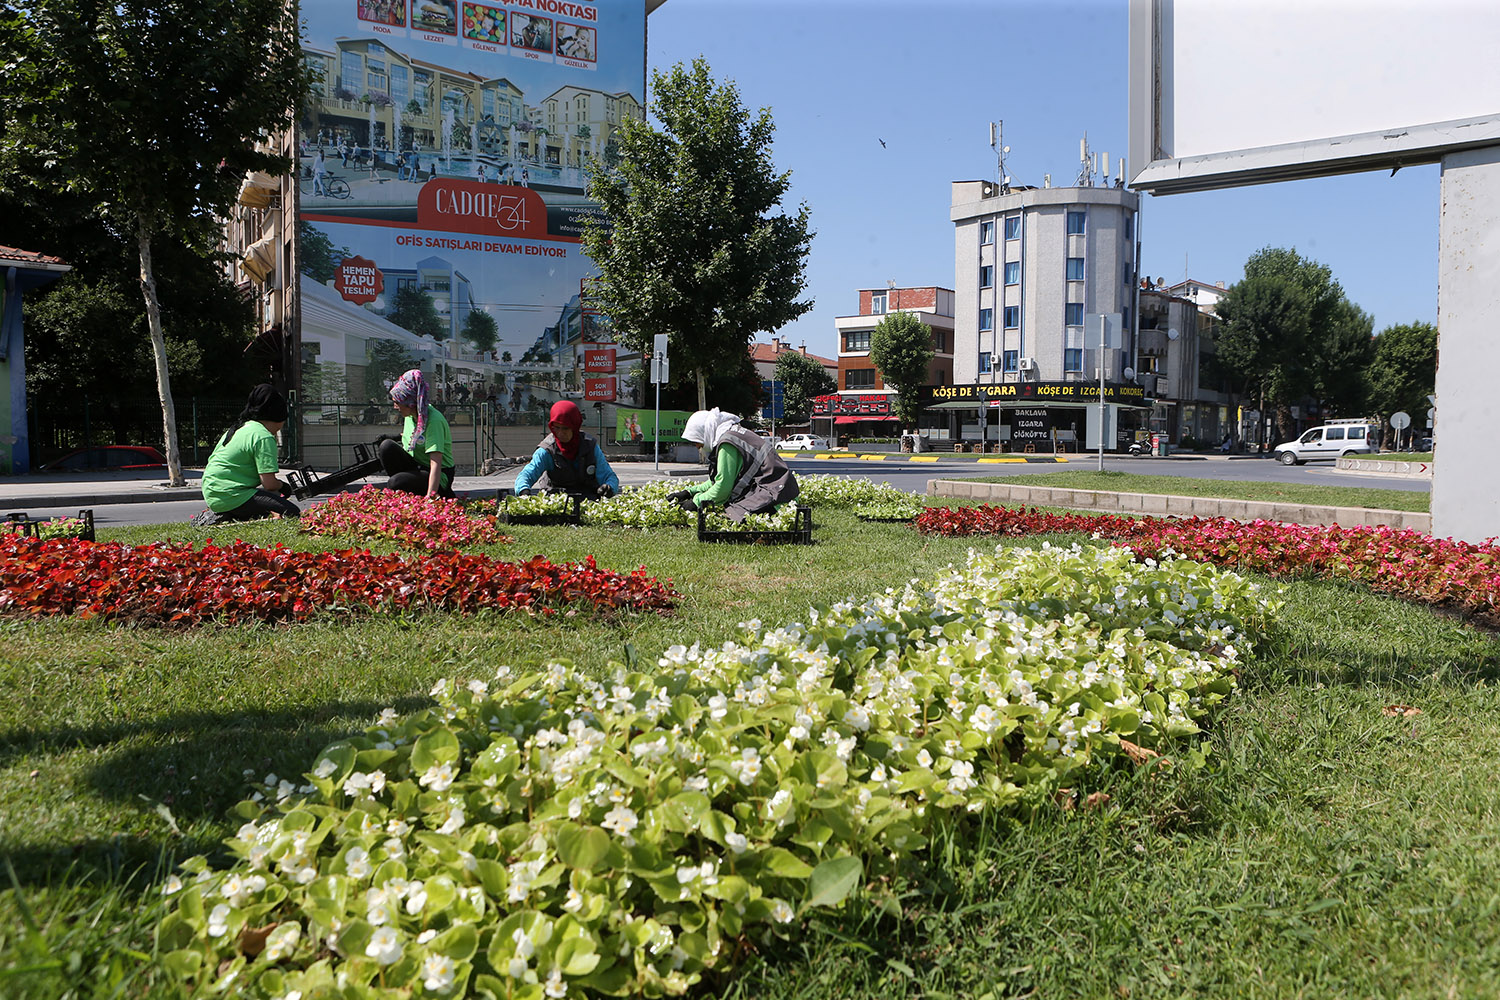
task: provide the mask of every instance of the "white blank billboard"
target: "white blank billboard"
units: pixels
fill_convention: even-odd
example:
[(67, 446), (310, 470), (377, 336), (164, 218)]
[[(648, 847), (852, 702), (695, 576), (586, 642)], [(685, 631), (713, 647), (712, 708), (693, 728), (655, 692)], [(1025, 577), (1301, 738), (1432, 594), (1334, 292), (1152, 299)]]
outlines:
[(1130, 33), (1131, 186), (1161, 194), (1434, 162), (1445, 152), (1494, 145), (1500, 141), (1500, 8), (1493, 0), (1430, 0), (1422, 3), (1356, 2), (1349, 0), (1131, 0)]

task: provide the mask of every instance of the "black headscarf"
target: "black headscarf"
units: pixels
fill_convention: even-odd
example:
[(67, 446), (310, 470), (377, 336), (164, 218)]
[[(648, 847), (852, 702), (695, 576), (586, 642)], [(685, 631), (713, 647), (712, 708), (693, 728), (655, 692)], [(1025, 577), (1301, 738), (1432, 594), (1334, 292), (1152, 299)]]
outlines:
[(286, 398), (269, 384), (263, 383), (253, 388), (244, 407), (232, 427), (226, 431), (221, 441), (225, 441), (244, 424), (252, 420), (262, 420), (274, 422), (285, 421), (289, 414)]

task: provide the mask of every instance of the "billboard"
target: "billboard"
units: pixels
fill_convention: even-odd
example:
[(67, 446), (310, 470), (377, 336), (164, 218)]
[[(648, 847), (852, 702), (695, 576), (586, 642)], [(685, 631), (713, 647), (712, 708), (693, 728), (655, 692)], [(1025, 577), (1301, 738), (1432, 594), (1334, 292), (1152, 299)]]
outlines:
[[(496, 0), (304, 0), (303, 57), (315, 80), (299, 129), (299, 247), (305, 303), (309, 284), (333, 305), (303, 312), (303, 356), (344, 363), (349, 370), (426, 361), (431, 373), (474, 383), (516, 361), (559, 366), (585, 341), (598, 341), (606, 324), (580, 300), (592, 267), (580, 248), (581, 220), (598, 209), (585, 195), (591, 163), (612, 161), (620, 121), (644, 116), (646, 0)], [(413, 336), (432, 351), (411, 351)]]
[[(651, 442), (657, 425), (657, 412), (653, 409), (622, 409), (617, 409), (617, 442)], [(683, 442), (682, 433), (691, 414), (687, 411), (673, 410), (660, 410), (660, 441), (664, 443)]]

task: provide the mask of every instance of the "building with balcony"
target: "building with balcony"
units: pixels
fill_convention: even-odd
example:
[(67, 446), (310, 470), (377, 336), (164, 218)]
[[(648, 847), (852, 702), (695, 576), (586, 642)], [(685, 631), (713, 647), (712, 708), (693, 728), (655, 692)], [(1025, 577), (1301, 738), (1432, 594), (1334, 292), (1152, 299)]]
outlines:
[[(830, 440), (839, 437), (897, 437), (896, 391), (886, 385), (883, 376), (870, 357), (871, 337), (875, 328), (891, 313), (909, 312), (931, 330), (934, 357), (929, 364), (926, 383), (946, 386), (954, 380), (955, 291), (939, 286), (890, 287), (859, 290), (859, 313), (834, 318), (838, 339), (838, 391), (834, 397), (821, 400), (814, 411), (814, 425), (820, 433), (826, 426)], [(950, 422), (942, 414), (923, 414), (920, 431), (930, 438), (947, 439)]]

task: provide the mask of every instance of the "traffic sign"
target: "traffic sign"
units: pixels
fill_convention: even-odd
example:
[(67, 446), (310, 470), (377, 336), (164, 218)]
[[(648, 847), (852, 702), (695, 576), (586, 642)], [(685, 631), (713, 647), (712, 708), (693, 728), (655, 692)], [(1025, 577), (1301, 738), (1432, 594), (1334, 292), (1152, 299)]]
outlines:
[(1410, 426), (1411, 422), (1411, 417), (1406, 411), (1397, 411), (1390, 416), (1390, 422), (1393, 428), (1397, 430), (1402, 430)]

